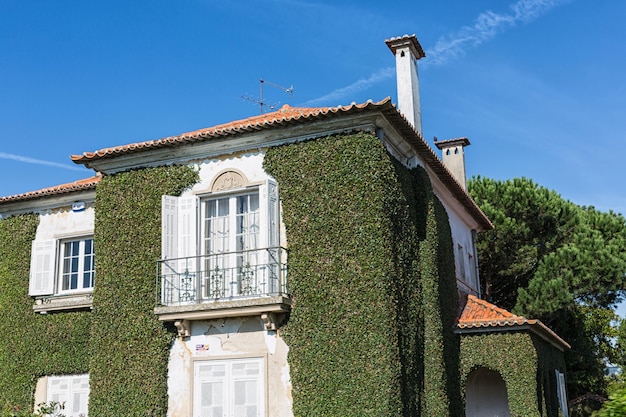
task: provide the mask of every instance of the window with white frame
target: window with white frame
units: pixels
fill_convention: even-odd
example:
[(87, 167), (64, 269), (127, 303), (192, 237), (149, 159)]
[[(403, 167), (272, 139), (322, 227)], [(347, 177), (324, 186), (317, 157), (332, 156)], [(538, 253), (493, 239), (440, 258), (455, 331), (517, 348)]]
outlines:
[(269, 180), (260, 185), (202, 195), (183, 196), (179, 197), (163, 196), (162, 205), (162, 245), (163, 253), (161, 267), (163, 304), (167, 305), (235, 297), (274, 294), (280, 291), (280, 254), (278, 193), (276, 182)]
[(95, 272), (95, 258), (94, 241), (92, 235), (80, 238), (35, 240), (32, 245), (31, 270), (29, 289), (29, 295), (34, 296), (59, 295), (93, 291)]
[(60, 411), (65, 417), (88, 417), (89, 374), (83, 374), (81, 375), (75, 375), (53, 376), (48, 377), (46, 395), (46, 403), (54, 402), (59, 404), (63, 407)]
[(565, 375), (557, 369), (555, 369), (556, 380), (557, 384), (557, 395), (559, 402), (559, 407), (564, 417), (568, 417), (569, 415), (568, 404), (567, 399), (565, 379)]
[(193, 403), (194, 417), (229, 417), (233, 416), (242, 417), (265, 417), (265, 409), (264, 363), (262, 358), (247, 358), (243, 359), (196, 361), (194, 365), (194, 399)]

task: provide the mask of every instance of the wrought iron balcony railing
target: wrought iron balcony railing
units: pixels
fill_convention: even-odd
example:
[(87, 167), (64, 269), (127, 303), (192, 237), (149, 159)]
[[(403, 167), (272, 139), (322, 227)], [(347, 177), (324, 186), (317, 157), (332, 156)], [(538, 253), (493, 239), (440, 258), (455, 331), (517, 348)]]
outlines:
[(279, 295), (288, 295), (287, 280), (287, 251), (281, 247), (273, 247), (259, 249), (163, 260), (158, 261), (157, 270), (157, 290), (156, 297), (157, 305), (174, 306), (230, 300), (237, 298), (246, 298)]

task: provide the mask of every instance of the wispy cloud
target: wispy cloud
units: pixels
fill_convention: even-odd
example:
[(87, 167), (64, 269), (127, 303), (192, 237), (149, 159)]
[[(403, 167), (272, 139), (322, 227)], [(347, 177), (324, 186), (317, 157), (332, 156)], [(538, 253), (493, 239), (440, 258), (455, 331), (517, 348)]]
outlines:
[[(440, 37), (434, 47), (426, 50), (427, 59), (421, 64), (422, 68), (432, 65), (442, 65), (460, 56), (468, 50), (481, 44), (493, 38), (498, 34), (520, 22), (528, 23), (536, 19), (554, 8), (572, 0), (519, 0), (510, 6), (508, 12), (496, 13), (488, 10), (479, 14), (472, 25), (462, 27), (459, 31)], [(394, 68), (384, 68), (367, 77), (359, 80), (347, 86), (339, 88), (323, 96), (309, 100), (304, 105), (316, 105), (322, 103), (334, 102), (368, 88), (393, 76), (395, 72)]]
[(0, 159), (12, 160), (31, 164), (42, 165), (71, 170), (78, 170), (83, 171), (84, 169), (83, 167), (68, 165), (70, 164), (64, 164), (43, 160), (31, 158), (13, 154), (4, 153), (0, 152)]
[(555, 7), (565, 3), (571, 0), (520, 0), (509, 7), (508, 13), (497, 13), (490, 11), (482, 12), (474, 21), (473, 25), (463, 27), (457, 32), (441, 37), (436, 43), (434, 47), (426, 51), (428, 58), (424, 65), (441, 65), (461, 55), (468, 50), (494, 38), (498, 34), (520, 22), (528, 23), (536, 19)]
[(332, 102), (353, 94), (357, 92), (365, 90), (371, 86), (390, 78), (395, 75), (395, 68), (391, 67), (387, 67), (380, 70), (371, 75), (367, 78), (363, 78), (347, 86), (335, 90), (323, 96), (310, 100), (305, 103), (307, 106), (320, 104), (321, 103)]

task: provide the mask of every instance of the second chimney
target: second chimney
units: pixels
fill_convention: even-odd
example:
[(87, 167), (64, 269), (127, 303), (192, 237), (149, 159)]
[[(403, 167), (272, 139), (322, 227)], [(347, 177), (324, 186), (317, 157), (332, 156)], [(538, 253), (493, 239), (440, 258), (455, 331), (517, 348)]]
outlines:
[(460, 138), (439, 141), (435, 138), (434, 145), (442, 151), (442, 160), (444, 165), (463, 188), (466, 189), (466, 174), (464, 152), (464, 147), (470, 145), (469, 140), (465, 137)]
[(397, 84), (398, 106), (399, 111), (404, 115), (418, 132), (422, 136), (422, 129), (417, 61), (426, 56), (415, 35), (403, 35), (405, 36), (384, 40), (389, 48), (396, 57), (396, 70)]

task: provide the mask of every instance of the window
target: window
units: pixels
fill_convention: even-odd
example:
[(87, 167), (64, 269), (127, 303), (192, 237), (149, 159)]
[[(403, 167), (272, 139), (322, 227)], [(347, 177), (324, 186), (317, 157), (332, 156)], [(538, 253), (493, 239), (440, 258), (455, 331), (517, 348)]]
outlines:
[(93, 289), (95, 272), (94, 266), (95, 256), (93, 237), (83, 237), (66, 240), (34, 240), (32, 246), (31, 269), (29, 292), (30, 296), (59, 295), (90, 291)]
[(161, 295), (163, 305), (183, 304), (250, 296), (275, 295), (285, 289), (283, 262), (279, 236), (278, 188), (274, 181), (268, 181), (263, 185), (198, 196), (162, 196), (162, 228)]
[(48, 377), (47, 387), (46, 402), (55, 402), (65, 405), (61, 413), (67, 417), (88, 417), (89, 378), (88, 374), (81, 375), (52, 376)]
[(59, 291), (68, 291), (89, 289), (93, 288), (94, 280), (94, 258), (93, 237), (85, 239), (66, 241), (61, 244), (61, 255), (60, 286)]
[(194, 362), (194, 417), (224, 417), (228, 416), (247, 417), (265, 417), (265, 397), (263, 361), (260, 357), (243, 359), (202, 361)]

